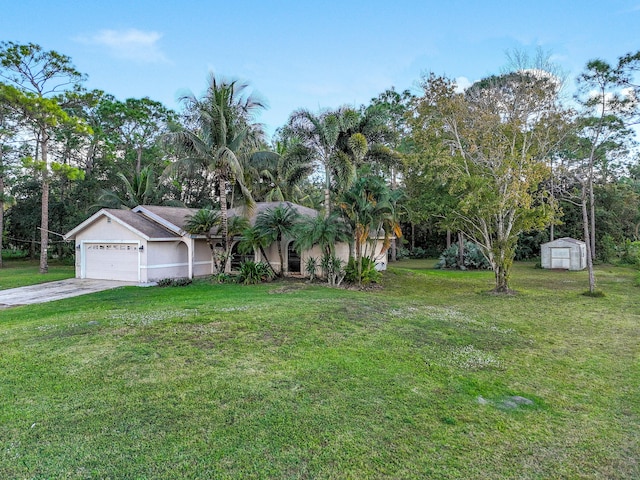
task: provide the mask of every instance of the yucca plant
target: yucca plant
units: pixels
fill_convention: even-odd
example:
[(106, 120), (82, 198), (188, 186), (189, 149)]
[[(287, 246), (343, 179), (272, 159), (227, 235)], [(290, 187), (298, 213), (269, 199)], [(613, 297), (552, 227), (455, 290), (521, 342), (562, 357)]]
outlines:
[(274, 273), (270, 266), (263, 262), (246, 261), (241, 264), (240, 271), (240, 281), (245, 284), (256, 284), (272, 280), (274, 276)]

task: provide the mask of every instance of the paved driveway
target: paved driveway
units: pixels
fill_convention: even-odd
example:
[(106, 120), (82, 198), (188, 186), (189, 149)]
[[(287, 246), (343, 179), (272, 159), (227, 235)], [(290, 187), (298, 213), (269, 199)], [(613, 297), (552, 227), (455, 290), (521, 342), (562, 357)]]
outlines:
[(44, 283), (35, 285), (4, 290), (0, 290), (0, 308), (6, 308), (16, 306), (47, 302), (115, 288), (122, 286), (135, 285), (139, 285), (137, 283), (116, 281), (83, 279), (74, 278), (65, 280)]

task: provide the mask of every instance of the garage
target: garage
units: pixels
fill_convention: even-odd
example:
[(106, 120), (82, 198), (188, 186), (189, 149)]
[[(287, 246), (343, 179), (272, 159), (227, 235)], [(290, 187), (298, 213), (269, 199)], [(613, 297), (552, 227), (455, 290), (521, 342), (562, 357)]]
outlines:
[(102, 209), (65, 235), (66, 240), (75, 241), (76, 257), (76, 278), (112, 280), (140, 283), (146, 283), (173, 276), (189, 276), (189, 260), (193, 255), (193, 251), (186, 243), (191, 239), (182, 237), (173, 230), (154, 219), (135, 211), (112, 209)]
[(138, 243), (92, 242), (85, 242), (83, 245), (83, 260), (84, 272), (81, 278), (117, 280), (140, 282), (140, 276), (139, 247)]

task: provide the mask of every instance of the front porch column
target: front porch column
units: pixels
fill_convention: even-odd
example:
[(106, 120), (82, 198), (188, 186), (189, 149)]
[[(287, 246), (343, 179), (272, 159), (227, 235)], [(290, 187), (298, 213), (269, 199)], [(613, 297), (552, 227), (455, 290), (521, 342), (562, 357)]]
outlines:
[(186, 238), (185, 242), (187, 246), (188, 264), (188, 278), (193, 280), (194, 272), (193, 274), (194, 254), (195, 250), (194, 245), (194, 238)]

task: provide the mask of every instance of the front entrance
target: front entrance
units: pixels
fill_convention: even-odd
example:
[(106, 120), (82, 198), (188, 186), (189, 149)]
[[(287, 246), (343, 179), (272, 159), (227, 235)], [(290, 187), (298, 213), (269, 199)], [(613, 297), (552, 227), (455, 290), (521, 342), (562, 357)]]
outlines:
[(293, 242), (289, 242), (287, 250), (288, 272), (291, 274), (302, 274), (301, 267), (301, 259), (299, 253), (293, 247)]

